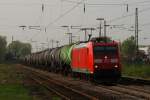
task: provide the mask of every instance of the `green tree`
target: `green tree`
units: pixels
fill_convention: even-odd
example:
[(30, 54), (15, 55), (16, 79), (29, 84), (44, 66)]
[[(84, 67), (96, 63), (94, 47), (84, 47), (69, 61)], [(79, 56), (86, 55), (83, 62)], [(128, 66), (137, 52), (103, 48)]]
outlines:
[(9, 50), (8, 49), (9, 53), (10, 54), (12, 54), (10, 55), (17, 59), (18, 57), (23, 56), (24, 56), (31, 53), (31, 45), (28, 43), (23, 43), (19, 41), (13, 41), (13, 42), (9, 44), (8, 48)]
[(6, 37), (0, 36), (0, 61), (3, 61), (4, 59), (5, 54), (6, 52), (6, 48), (7, 44)]
[(31, 49), (32, 49), (31, 45), (28, 43), (23, 43), (21, 49), (21, 56), (24, 56), (31, 53)]
[(14, 57), (16, 57), (20, 55), (21, 43), (20, 41), (13, 41), (13, 42), (9, 44), (8, 49), (9, 47), (9, 52), (11, 52)]
[(125, 57), (129, 59), (133, 59), (135, 57), (136, 53), (136, 47), (135, 40), (133, 36), (132, 36), (128, 38), (122, 43), (121, 50), (121, 52), (124, 58)]

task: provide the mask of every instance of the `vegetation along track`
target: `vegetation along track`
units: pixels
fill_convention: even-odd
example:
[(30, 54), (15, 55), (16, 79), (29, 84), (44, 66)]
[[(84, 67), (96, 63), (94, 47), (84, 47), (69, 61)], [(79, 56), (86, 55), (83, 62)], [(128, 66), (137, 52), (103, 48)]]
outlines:
[[(87, 85), (87, 88), (86, 86), (87, 82), (82, 83), (82, 86), (84, 83), (84, 87), (77, 89), (70, 85), (68, 85), (60, 81), (56, 81), (55, 79), (49, 77), (42, 71), (38, 71), (28, 67), (24, 67), (33, 73), (33, 76), (32, 76), (34, 80), (43, 85), (49, 90), (53, 91), (54, 92), (58, 95), (64, 99), (79, 100), (93, 100), (99, 98), (97, 99), (104, 100), (149, 100), (150, 98), (150, 89), (149, 85), (139, 84), (141, 85), (136, 85), (133, 83), (127, 82), (131, 84), (124, 84), (120, 83), (113, 85), (108, 86), (108, 85), (97, 84), (95, 85), (91, 84), (93, 85), (91, 87)], [(81, 90), (84, 89), (84, 92)], [(72, 84), (75, 84), (73, 83), (69, 82)], [(149, 88), (149, 89), (147, 88), (148, 86)], [(93, 93), (90, 92), (93, 91)], [(92, 95), (89, 95), (90, 94)], [(109, 98), (110, 97), (112, 98)], [(104, 98), (106, 99), (103, 99)]]

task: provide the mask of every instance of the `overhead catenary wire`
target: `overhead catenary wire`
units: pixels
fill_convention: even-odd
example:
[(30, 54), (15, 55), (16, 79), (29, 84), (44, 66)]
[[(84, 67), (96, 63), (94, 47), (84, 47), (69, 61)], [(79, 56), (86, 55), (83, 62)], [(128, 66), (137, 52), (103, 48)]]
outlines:
[[(134, 12), (132, 13), (118, 17), (116, 17), (112, 19), (107, 21), (107, 22), (111, 23), (124, 19), (128, 17), (133, 16), (136, 14)], [(139, 13), (140, 13), (150, 10), (150, 7), (140, 10), (139, 9)], [(120, 30), (128, 30), (130, 28), (122, 28), (124, 27), (120, 28)], [(92, 26), (97, 26), (98, 24), (94, 25)], [(139, 25), (142, 26), (144, 25)], [(149, 23), (148, 22), (148, 24), (149, 24)]]
[[(63, 3), (64, 2), (73, 3), (77, 3), (75, 4), (81, 3), (77, 1), (67, 0), (63, 0)], [(61, 1), (62, 1), (62, 0), (61, 0)]]
[[(123, 26), (123, 27), (114, 27), (120, 30), (125, 30), (125, 31), (135, 31), (134, 27), (132, 27), (133, 25), (130, 25), (131, 27), (125, 27)], [(150, 22), (149, 23), (143, 23), (143, 24), (139, 25), (139, 27), (149, 26), (150, 25)], [(142, 30), (139, 30), (139, 31), (142, 31)], [(113, 29), (113, 28), (110, 28)], [(148, 33), (148, 34), (150, 34)], [(131, 27), (132, 27), (132, 28)], [(145, 33), (144, 33), (145, 34)], [(147, 34), (147, 33), (146, 33)]]
[[(65, 1), (75, 3), (76, 3), (78, 4), (74, 6), (70, 9), (61, 15), (59, 16), (53, 21), (48, 24), (46, 28), (47, 28), (51, 25), (56, 22), (69, 13), (74, 9), (80, 5), (81, 3), (82, 5), (82, 1), (80, 2), (78, 2), (70, 0), (63, 0)], [(118, 17), (111, 20), (108, 22), (113, 22), (119, 20), (120, 20), (127, 17), (132, 16), (135, 14), (133, 13), (130, 14), (121, 16), (122, 17)], [(123, 3), (124, 4), (88, 4), (91, 5), (127, 5)], [(138, 12), (143, 12), (149, 10), (150, 8), (146, 8), (146, 9), (141, 10)], [(138, 3), (144, 3), (142, 2), (135, 2)], [(87, 4), (89, 3), (84, 3)], [(145, 0), (145, 2), (146, 2), (146, 1)], [(148, 1), (147, 0), (147, 2), (148, 2)], [(133, 4), (133, 3), (132, 2), (132, 4)]]
[(150, 0), (145, 0), (147, 1), (135, 2), (129, 3), (130, 7), (132, 5), (145, 3), (150, 3)]
[[(130, 16), (133, 16), (135, 14), (133, 13), (119, 17), (113, 19), (108, 21), (108, 22), (112, 22), (120, 20)], [(150, 10), (150, 7), (143, 9), (139, 11), (139, 13), (144, 12)], [(126, 27), (125, 29), (127, 29)], [(57, 21), (58, 21), (58, 20), (57, 19)]]
[[(125, 6), (130, 5), (130, 6), (138, 4), (149, 3), (150, 3), (150, 1), (148, 0), (146, 1), (137, 2), (125, 3), (89, 3), (85, 2), (85, 5), (94, 6)], [(70, 0), (62, 0), (65, 2), (72, 3), (76, 3), (76, 4), (81, 2)]]
[(8, 3), (1, 3), (0, 1), (0, 5), (3, 6), (41, 6), (41, 4), (44, 4), (46, 6), (50, 6), (48, 7), (53, 6), (57, 6), (57, 4), (53, 4), (43, 3), (38, 2), (40, 3), (37, 2), (33, 3), (25, 3), (19, 2), (21, 3), (16, 2)]
[[(109, 23), (116, 21), (123, 19), (127, 17), (133, 16), (134, 14), (135, 13), (132, 13), (118, 17), (112, 19), (107, 22), (111, 22)], [(150, 7), (140, 10), (139, 9), (139, 13), (144, 12), (150, 10)]]
[[(48, 26), (45, 27), (48, 28), (51, 25), (58, 21), (63, 17), (69, 13), (74, 9), (77, 7), (81, 4), (82, 4), (82, 2), (76, 2), (76, 1), (72, 1), (72, 0), (63, 0), (63, 1), (69, 1), (70, 3), (72, 2), (72, 3), (76, 3), (76, 5), (69, 10), (56, 18), (54, 21), (50, 22), (50, 24), (48, 24)], [(118, 19), (118, 18), (115, 20), (115, 19), (110, 20), (110, 22), (118, 21), (118, 20), (121, 20), (122, 18), (120, 18)], [(132, 14), (129, 14), (129, 15), (120, 16), (124, 18), (128, 17), (128, 16), (132, 16)], [(118, 4), (112, 4), (112, 7), (113, 5), (115, 6), (116, 5), (117, 6), (117, 5), (124, 5), (124, 4), (120, 4), (118, 3)], [(144, 2), (137, 2), (137, 3), (134, 3), (134, 4), (140, 4), (140, 3), (144, 3)], [(95, 4), (91, 4), (91, 3), (85, 3), (85, 4), (93, 5), (94, 6)], [(107, 6), (108, 5), (109, 6), (110, 5), (111, 6), (111, 4), (104, 4), (105, 5)], [(103, 5), (103, 4), (99, 4), (99, 5)], [(129, 5), (133, 5), (133, 4), (129, 4)], [(146, 2), (146, 1), (145, 2)], [(45, 4), (44, 4), (45, 5)], [(98, 4), (97, 5), (98, 5)], [(75, 6), (76, 6), (76, 7)], [(75, 7), (75, 8), (74, 8)], [(134, 14), (133, 14), (134, 15)]]
[(141, 25), (142, 27), (145, 26), (150, 25), (150, 21), (149, 23), (145, 23)]
[(77, 4), (67, 11), (59, 16), (53, 21), (49, 23), (46, 27), (47, 28), (54, 23), (58, 21), (63, 18), (63, 17), (69, 13), (77, 7), (78, 7), (80, 3), (83, 3), (81, 2)]

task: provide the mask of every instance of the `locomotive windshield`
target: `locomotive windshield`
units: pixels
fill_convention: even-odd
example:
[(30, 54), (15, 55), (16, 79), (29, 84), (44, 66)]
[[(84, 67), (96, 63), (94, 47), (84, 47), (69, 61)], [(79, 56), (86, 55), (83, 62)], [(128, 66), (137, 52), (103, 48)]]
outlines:
[(116, 57), (117, 56), (117, 52), (118, 50), (117, 46), (98, 46), (94, 47), (94, 51), (93, 49), (94, 53), (94, 57), (97, 58), (107, 56), (105, 55), (112, 57)]
[(94, 47), (94, 52), (100, 52), (98, 51), (103, 52), (107, 51), (106, 52), (112, 51), (113, 52), (117, 51), (117, 47), (107, 46), (96, 46), (98, 47)]

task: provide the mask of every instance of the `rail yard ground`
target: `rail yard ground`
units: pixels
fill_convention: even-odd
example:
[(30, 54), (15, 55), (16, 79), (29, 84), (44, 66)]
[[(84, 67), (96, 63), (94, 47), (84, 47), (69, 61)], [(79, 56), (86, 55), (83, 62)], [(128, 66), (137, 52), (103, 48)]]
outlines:
[[(35, 81), (36, 79), (36, 78), (41, 80), (43, 78), (41, 77), (35, 76), (31, 74), (31, 71), (23, 69), (23, 65), (17, 64), (13, 64), (7, 63), (9, 64), (0, 64), (0, 100), (61, 100), (61, 97), (60, 97), (54, 93), (47, 90), (44, 86), (39, 84)], [(81, 81), (77, 79), (73, 79), (65, 77), (60, 76), (62, 75), (50, 74), (49, 74), (45, 72), (44, 71), (43, 76), (44, 74), (48, 75), (45, 77), (45, 79), (49, 77), (50, 78), (56, 78), (56, 76), (59, 83), (65, 83), (63, 84), (76, 89), (79, 89), (81, 92), (89, 94), (99, 98), (105, 98), (100, 100), (138, 100), (139, 98), (143, 100), (148, 99), (150, 98), (148, 94), (150, 94), (150, 86), (144, 85), (134, 85), (133, 83), (129, 85), (117, 84), (119, 85), (113, 86), (107, 86), (99, 84), (100, 85), (93, 85), (88, 83), (90, 82)], [(123, 71), (125, 75), (130, 75), (127, 73), (125, 73), (125, 71)], [(122, 69), (127, 71), (130, 68), (126, 69)], [(50, 79), (49, 82), (50, 82), (54, 79)], [(39, 76), (42, 76), (42, 74), (39, 74)], [(148, 80), (148, 76), (146, 76), (147, 78)], [(140, 70), (144, 71), (143, 69)], [(130, 74), (133, 76), (135, 75)], [(133, 70), (135, 69), (133, 68), (132, 68)]]
[(8, 64), (0, 64), (0, 100), (50, 100), (48, 99), (53, 100), (59, 100), (59, 97), (52, 93), (49, 93), (46, 89), (39, 85), (29, 78), (28, 79), (27, 73), (26, 75), (23, 71), (22, 73), (22, 69), (15, 64), (10, 64), (10, 63)]

